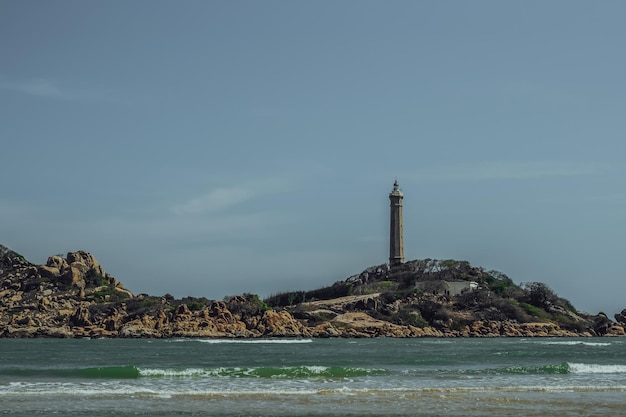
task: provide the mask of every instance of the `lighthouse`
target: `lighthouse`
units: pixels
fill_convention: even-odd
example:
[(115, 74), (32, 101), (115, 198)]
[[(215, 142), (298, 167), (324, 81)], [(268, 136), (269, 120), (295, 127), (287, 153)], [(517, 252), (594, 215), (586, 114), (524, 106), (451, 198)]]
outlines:
[(399, 187), (397, 179), (394, 183), (393, 188), (389, 195), (390, 203), (390, 249), (389, 262), (390, 268), (404, 263), (403, 229), (403, 219), (402, 214), (403, 194)]

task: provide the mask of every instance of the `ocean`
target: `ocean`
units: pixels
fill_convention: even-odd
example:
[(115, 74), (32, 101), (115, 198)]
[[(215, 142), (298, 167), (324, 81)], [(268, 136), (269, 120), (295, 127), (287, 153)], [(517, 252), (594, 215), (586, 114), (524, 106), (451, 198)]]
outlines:
[(583, 338), (407, 339), (382, 339), (273, 339), (251, 340), (159, 339), (0, 339), (0, 414), (16, 416), (406, 416), (626, 416), (626, 338)]

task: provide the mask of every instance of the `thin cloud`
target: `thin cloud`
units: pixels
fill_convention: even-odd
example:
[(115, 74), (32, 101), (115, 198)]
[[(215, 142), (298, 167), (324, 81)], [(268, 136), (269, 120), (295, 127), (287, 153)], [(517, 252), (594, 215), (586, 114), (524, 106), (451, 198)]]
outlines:
[(14, 91), (32, 96), (57, 99), (68, 100), (76, 99), (76, 95), (62, 89), (56, 84), (51, 81), (46, 79), (38, 78), (24, 81), (16, 81), (10, 82), (4, 81), (0, 82), (0, 87), (1, 89)]
[(545, 161), (530, 161), (528, 162), (497, 162), (474, 164), (464, 164), (445, 166), (419, 172), (411, 173), (405, 176), (417, 182), (473, 182), (507, 180), (528, 180), (555, 177), (589, 176), (599, 174), (606, 170), (606, 166), (600, 164)]
[(208, 212), (220, 212), (249, 201), (260, 197), (284, 192), (289, 190), (289, 185), (287, 181), (279, 179), (271, 179), (269, 180), (251, 181), (226, 187), (218, 187), (210, 190), (206, 193), (188, 200), (181, 204), (175, 205), (173, 209), (178, 214), (196, 214)]
[(244, 188), (217, 188), (200, 197), (193, 198), (182, 204), (175, 206), (175, 211), (180, 214), (187, 213), (195, 213), (220, 211), (226, 209), (254, 198), (254, 191)]
[(87, 90), (72, 88), (67, 88), (52, 80), (44, 78), (36, 78), (25, 80), (11, 80), (7, 77), (0, 74), (0, 90), (11, 91), (37, 98), (68, 101), (105, 101), (124, 104), (125, 100), (116, 97), (108, 91)]

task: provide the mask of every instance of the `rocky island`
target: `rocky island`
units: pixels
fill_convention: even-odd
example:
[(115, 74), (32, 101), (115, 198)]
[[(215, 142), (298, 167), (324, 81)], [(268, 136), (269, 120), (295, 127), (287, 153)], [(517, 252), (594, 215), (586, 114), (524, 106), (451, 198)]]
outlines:
[(255, 295), (245, 294), (220, 300), (192, 297), (177, 299), (169, 295), (159, 296), (132, 293), (105, 270), (89, 252), (79, 251), (49, 257), (45, 265), (35, 265), (17, 253), (0, 244), (0, 338), (54, 337), (59, 338), (95, 337), (128, 338), (208, 337), (215, 338), (303, 337), (323, 338), (334, 337), (456, 337), (623, 336), (626, 323), (626, 309), (615, 315), (615, 322), (602, 313), (594, 315), (579, 312), (566, 300), (559, 297), (544, 284), (535, 282), (519, 286), (504, 274), (475, 267), (464, 261), (426, 259), (406, 262), (391, 267), (387, 264), (371, 267), (361, 273), (319, 290), (290, 292), (274, 295), (264, 300)]

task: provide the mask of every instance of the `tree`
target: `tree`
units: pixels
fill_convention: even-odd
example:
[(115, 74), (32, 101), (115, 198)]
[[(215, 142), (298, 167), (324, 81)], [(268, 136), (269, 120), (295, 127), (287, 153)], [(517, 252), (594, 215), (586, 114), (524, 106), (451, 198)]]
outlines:
[(550, 307), (556, 304), (558, 297), (551, 288), (549, 288), (546, 284), (539, 282), (531, 282), (523, 284), (523, 288), (527, 291), (528, 295), (528, 302), (533, 305), (537, 307), (544, 308)]

